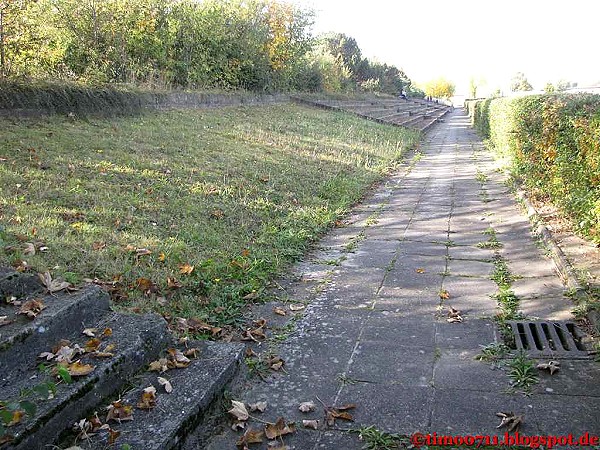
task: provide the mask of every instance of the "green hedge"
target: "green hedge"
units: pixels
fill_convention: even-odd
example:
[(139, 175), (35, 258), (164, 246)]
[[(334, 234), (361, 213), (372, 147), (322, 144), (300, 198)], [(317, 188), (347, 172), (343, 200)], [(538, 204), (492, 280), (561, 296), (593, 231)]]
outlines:
[(523, 180), (526, 186), (537, 195), (541, 195), (550, 200), (572, 219), (578, 229), (600, 243), (600, 95), (584, 94), (562, 94), (558, 95), (538, 95), (509, 99), (489, 99), (470, 104), (468, 109), (476, 129), (487, 138), (498, 152), (511, 158), (513, 173)]

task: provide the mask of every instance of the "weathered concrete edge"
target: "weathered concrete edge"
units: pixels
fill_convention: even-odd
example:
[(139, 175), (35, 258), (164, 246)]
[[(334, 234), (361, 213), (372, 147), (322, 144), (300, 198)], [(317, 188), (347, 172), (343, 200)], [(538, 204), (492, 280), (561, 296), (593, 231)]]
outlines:
[[(573, 293), (577, 300), (585, 301), (588, 297), (587, 290), (581, 283), (577, 277), (573, 266), (546, 225), (540, 219), (541, 217), (531, 202), (528, 195), (518, 184), (515, 191), (518, 198), (522, 201), (525, 206), (528, 217), (534, 228), (535, 233), (538, 234), (544, 243), (550, 251), (551, 256), (557, 270), (569, 288), (573, 290)], [(586, 317), (592, 326), (600, 333), (600, 314), (596, 311), (588, 311)]]

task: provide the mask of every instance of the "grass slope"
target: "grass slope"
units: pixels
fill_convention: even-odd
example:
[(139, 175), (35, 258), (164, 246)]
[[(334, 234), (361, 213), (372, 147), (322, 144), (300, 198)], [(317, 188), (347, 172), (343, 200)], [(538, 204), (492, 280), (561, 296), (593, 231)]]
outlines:
[[(1, 119), (0, 173), (0, 264), (39, 272), (47, 270), (76, 284), (94, 278), (107, 283), (115, 301), (122, 306), (199, 318), (217, 325), (233, 324), (239, 317), (239, 311), (249, 299), (259, 299), (268, 281), (303, 254), (309, 244), (364, 194), (370, 185), (394, 168), (404, 152), (418, 141), (416, 133), (363, 120), (344, 114), (287, 105), (146, 113), (142, 116), (84, 121), (58, 117), (42, 119)], [(38, 248), (33, 256), (27, 250), (27, 242)]]

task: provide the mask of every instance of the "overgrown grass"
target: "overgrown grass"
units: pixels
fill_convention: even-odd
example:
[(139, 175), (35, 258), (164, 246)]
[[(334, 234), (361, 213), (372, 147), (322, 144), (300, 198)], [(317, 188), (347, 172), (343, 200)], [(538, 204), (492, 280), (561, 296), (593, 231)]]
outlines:
[[(220, 326), (234, 324), (246, 302), (260, 300), (269, 281), (305, 252), (307, 246), (363, 195), (369, 186), (393, 169), (405, 151), (416, 144), (419, 134), (341, 114), (291, 105), (148, 113), (142, 116), (82, 121), (58, 117), (35, 120), (0, 119), (3, 138), (0, 144), (0, 222), (5, 224), (0, 237), (0, 263), (34, 271), (46, 271), (79, 284), (87, 278), (106, 282), (119, 306), (199, 318)], [(33, 243), (38, 249), (35, 255), (25, 254), (26, 243)]]

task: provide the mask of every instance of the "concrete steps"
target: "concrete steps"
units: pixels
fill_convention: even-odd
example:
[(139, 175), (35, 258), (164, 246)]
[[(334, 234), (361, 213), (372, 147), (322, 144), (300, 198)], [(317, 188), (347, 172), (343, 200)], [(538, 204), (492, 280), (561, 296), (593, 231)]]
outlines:
[(385, 99), (358, 101), (307, 100), (299, 97), (292, 97), (293, 101), (322, 108), (348, 112), (367, 119), (382, 123), (414, 129), (421, 131), (426, 131), (450, 110), (448, 106), (419, 99)]
[[(109, 422), (118, 449), (127, 443), (131, 448), (166, 449), (178, 448), (203, 420), (205, 411), (221, 394), (224, 387), (236, 373), (242, 356), (243, 345), (202, 342), (187, 345), (197, 349), (184, 367), (170, 369), (160, 376), (170, 380), (174, 389), (169, 395), (157, 381), (158, 372), (148, 372), (148, 364), (161, 358), (173, 359), (177, 345), (163, 318), (153, 314), (139, 315), (113, 312), (110, 307), (108, 295), (98, 287), (91, 286), (76, 292), (45, 293), (45, 288), (36, 276), (0, 269), (0, 314), (8, 324), (0, 327), (0, 449), (41, 450), (60, 443), (61, 448), (71, 446), (76, 441), (82, 448), (107, 448), (111, 434), (106, 430), (89, 433), (83, 441), (70, 431), (75, 423), (88, 423), (96, 416), (103, 424), (107, 417), (107, 406), (120, 399), (133, 407), (133, 421)], [(157, 388), (156, 409), (138, 409), (142, 391), (153, 384)], [(44, 307), (33, 319), (18, 313), (28, 301), (40, 302)], [(8, 424), (7, 416), (15, 423)]]

